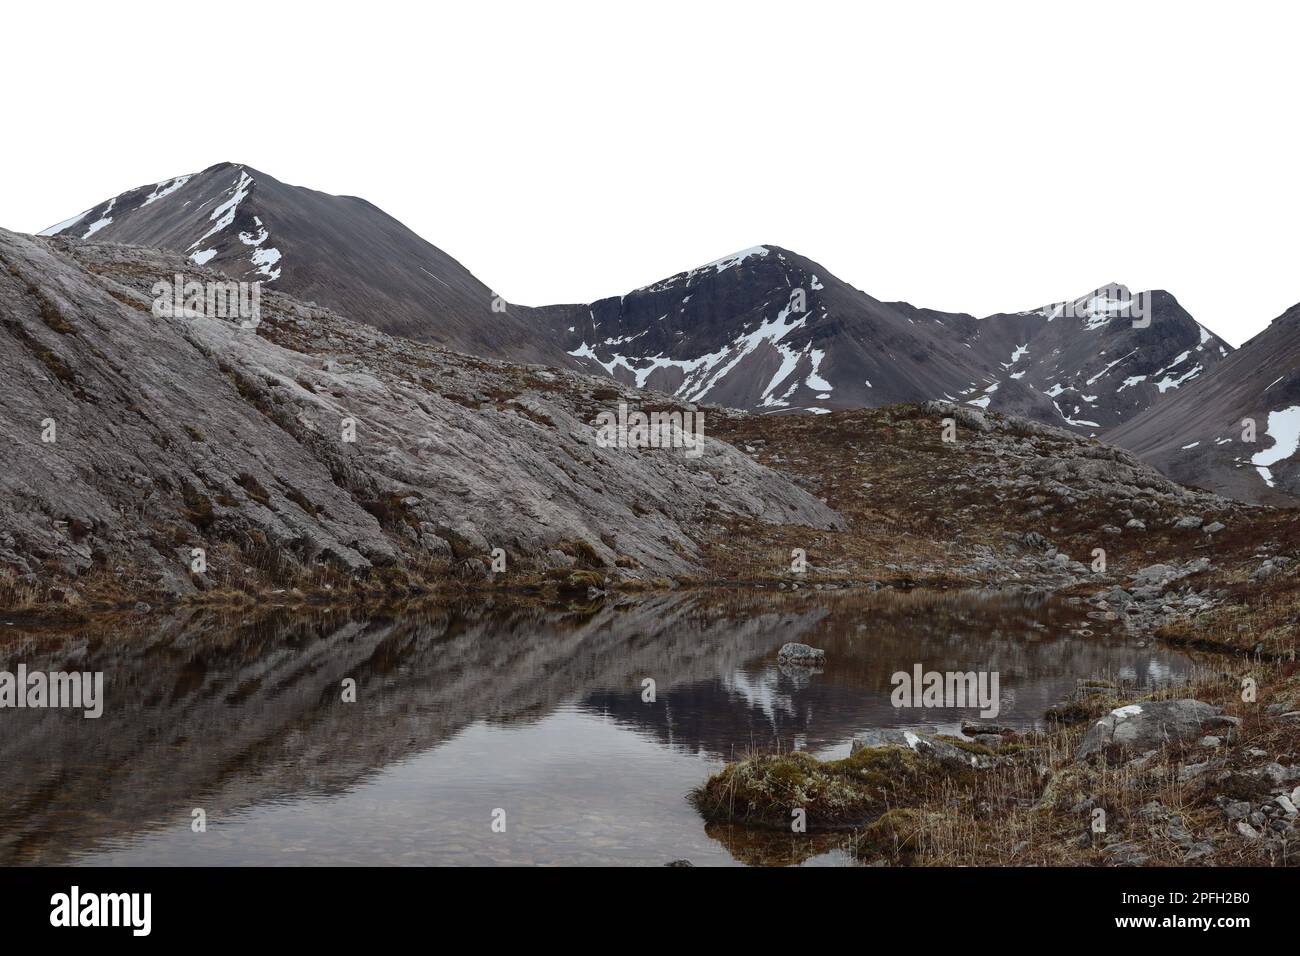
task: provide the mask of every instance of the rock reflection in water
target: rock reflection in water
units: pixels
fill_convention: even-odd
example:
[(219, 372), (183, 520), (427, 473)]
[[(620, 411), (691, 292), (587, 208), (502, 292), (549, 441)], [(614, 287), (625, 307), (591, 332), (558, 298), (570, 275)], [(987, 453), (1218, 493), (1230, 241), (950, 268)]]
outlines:
[(863, 606), (861, 598), (808, 597), (803, 600), (820, 611), (813, 619), (791, 613), (800, 626), (771, 636), (764, 647), (772, 652), (787, 640), (807, 641), (826, 650), (826, 664), (816, 672), (776, 664), (774, 653), (756, 654), (739, 666), (726, 668), (702, 681), (657, 682), (662, 707), (645, 707), (635, 686), (589, 694), (584, 706), (653, 732), (662, 742), (730, 759), (749, 747), (809, 750), (823, 756), (846, 756), (853, 734), (872, 727), (906, 727), (956, 733), (962, 720), (980, 719), (978, 709), (894, 708), (890, 699), (894, 672), (911, 672), (915, 663), (936, 671), (998, 671), (1000, 678), (999, 723), (1021, 729), (1043, 726), (1043, 712), (1074, 689), (1076, 677), (1095, 675), (1140, 685), (1169, 683), (1187, 672), (1187, 658), (1158, 647), (1140, 646), (1122, 636), (1079, 637), (1075, 629), (1096, 627), (1061, 601), (953, 593), (884, 595)]
[[(1077, 677), (1104, 673), (1143, 680), (1173, 678), (1191, 668), (1184, 656), (1116, 638), (1074, 636), (1078, 612), (1062, 604), (962, 594), (929, 595), (673, 594), (583, 608), (545, 609), (489, 599), (473, 606), (414, 611), (392, 619), (273, 615), (247, 620), (195, 613), (178, 615), (147, 633), (0, 633), (0, 669), (104, 670), (107, 704), (98, 721), (55, 710), (0, 711), (0, 863), (660, 863), (684, 857), (699, 863), (754, 862), (747, 839), (708, 834), (683, 797), (724, 759), (755, 745), (845, 753), (853, 733), (875, 726), (950, 726), (962, 714), (895, 711), (889, 703), (889, 674), (920, 662), (930, 669), (1000, 670), (1003, 723), (1030, 725)], [(792, 639), (827, 649), (824, 673), (782, 672), (775, 663), (775, 650)], [(507, 809), (507, 834), (491, 833), (490, 813)], [(190, 831), (193, 808), (207, 812), (208, 833)], [(343, 678), (357, 680), (357, 703), (341, 701)], [(642, 680), (656, 681), (656, 701), (642, 701)], [(797, 847), (775, 855), (793, 862), (808, 856)], [(816, 862), (842, 862), (833, 852)]]

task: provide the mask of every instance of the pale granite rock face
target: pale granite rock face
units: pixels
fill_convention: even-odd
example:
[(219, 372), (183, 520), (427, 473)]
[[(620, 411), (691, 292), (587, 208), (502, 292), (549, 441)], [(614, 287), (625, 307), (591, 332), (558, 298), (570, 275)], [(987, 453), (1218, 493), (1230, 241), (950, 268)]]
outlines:
[(190, 590), (190, 551), (223, 542), (298, 565), (326, 561), (352, 571), (431, 558), (484, 559), (497, 547), (517, 566), (541, 566), (559, 542), (582, 540), (609, 570), (624, 556), (622, 574), (683, 574), (695, 570), (700, 537), (726, 514), (821, 528), (842, 528), (843, 520), (821, 501), (707, 433), (703, 455), (691, 458), (680, 448), (602, 448), (596, 440), (595, 415), (626, 401), (630, 407), (663, 405), (665, 398), (569, 372), (483, 360), (397, 338), (265, 289), (258, 329), (220, 318), (155, 318), (152, 283), (183, 272), (187, 278), (222, 279), (176, 256), (138, 247), (30, 237), (0, 230), (0, 408), (7, 466), (0, 478), (0, 563), (29, 580), (121, 567), (148, 568), (158, 585), (175, 593)]

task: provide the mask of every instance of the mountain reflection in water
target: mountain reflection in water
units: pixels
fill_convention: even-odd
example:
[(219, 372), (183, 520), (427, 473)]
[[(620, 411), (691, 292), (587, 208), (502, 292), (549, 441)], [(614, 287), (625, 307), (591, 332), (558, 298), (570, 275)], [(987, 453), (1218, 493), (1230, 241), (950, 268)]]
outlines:
[[(725, 761), (753, 747), (801, 748), (823, 756), (846, 755), (854, 733), (885, 726), (951, 730), (976, 711), (894, 709), (889, 676), (920, 662), (927, 670), (999, 671), (1001, 723), (1029, 728), (1082, 677), (1106, 675), (1143, 684), (1179, 680), (1194, 667), (1188, 656), (1120, 634), (1079, 634), (1098, 626), (1063, 601), (968, 593), (693, 592), (557, 610), (487, 598), (472, 605), (414, 610), (391, 618), (275, 613), (244, 619), (194, 612), (166, 619), (145, 634), (0, 630), (0, 669), (104, 671), (106, 703), (98, 721), (55, 710), (0, 710), (0, 864), (420, 864), (493, 863), (658, 864), (684, 857), (698, 864), (747, 862), (749, 853), (733, 833), (707, 830), (684, 796)], [(788, 640), (825, 648), (828, 662), (820, 674), (781, 668), (775, 651)], [(356, 679), (356, 703), (342, 702), (343, 679)], [(190, 829), (195, 808), (206, 813), (207, 832)], [(492, 831), (493, 810), (505, 810), (506, 833)], [(809, 862), (845, 863), (833, 849)], [(642, 700), (645, 679), (654, 680), (655, 700)]]

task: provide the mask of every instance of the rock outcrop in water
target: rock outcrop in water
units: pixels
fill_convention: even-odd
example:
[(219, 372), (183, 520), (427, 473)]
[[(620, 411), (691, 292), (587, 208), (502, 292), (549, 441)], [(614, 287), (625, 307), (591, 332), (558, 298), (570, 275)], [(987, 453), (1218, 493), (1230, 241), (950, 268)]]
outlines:
[(397, 575), (483, 574), (498, 547), (512, 569), (585, 570), (621, 578), (684, 574), (695, 567), (699, 540), (720, 514), (827, 529), (843, 525), (834, 511), (772, 470), (706, 435), (703, 454), (692, 458), (681, 449), (599, 447), (594, 419), (622, 402), (647, 410), (664, 399), (575, 373), (482, 360), (399, 339), (278, 293), (262, 292), (260, 326), (215, 317), (159, 318), (152, 313), (154, 283), (176, 276), (224, 281), (173, 255), (135, 247), (0, 232), (0, 417), (5, 425), (7, 466), (0, 480), (0, 568), (7, 569), (10, 604), (45, 600), (50, 583), (70, 602), (87, 582), (110, 582), (122, 600), (141, 594), (174, 595), (257, 580), (296, 585), (390, 568)]
[(825, 664), (825, 651), (802, 643), (792, 642), (783, 645), (778, 652), (778, 663), (803, 667), (816, 667)]

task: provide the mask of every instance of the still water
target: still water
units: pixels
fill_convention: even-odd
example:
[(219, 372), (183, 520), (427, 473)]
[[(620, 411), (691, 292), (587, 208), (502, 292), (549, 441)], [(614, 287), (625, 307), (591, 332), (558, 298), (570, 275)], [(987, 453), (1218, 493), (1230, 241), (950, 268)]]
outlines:
[[(1182, 653), (1101, 626), (1059, 600), (973, 593), (674, 593), (619, 603), (542, 608), (488, 598), (468, 606), (414, 611), (395, 618), (273, 612), (231, 620), (199, 612), (168, 619), (145, 633), (31, 633), (0, 626), (0, 669), (104, 671), (104, 716), (92, 721), (66, 711), (0, 710), (0, 865), (73, 863), (126, 865), (569, 864), (659, 865), (678, 858), (716, 866), (775, 858), (737, 828), (705, 827), (685, 796), (728, 759), (754, 748), (804, 749), (819, 756), (846, 756), (855, 734), (878, 726), (953, 731), (976, 711), (894, 709), (889, 676), (913, 669), (999, 672), (1001, 725), (1041, 727), (1043, 711), (1091, 675), (1156, 685), (1184, 679), (1196, 665)], [(825, 648), (828, 663), (818, 674), (780, 667), (775, 652), (788, 640)], [(850, 862), (830, 841), (804, 865), (840, 865)], [(345, 679), (355, 680), (356, 702), (343, 701)], [(207, 832), (194, 832), (195, 809), (206, 815)]]

